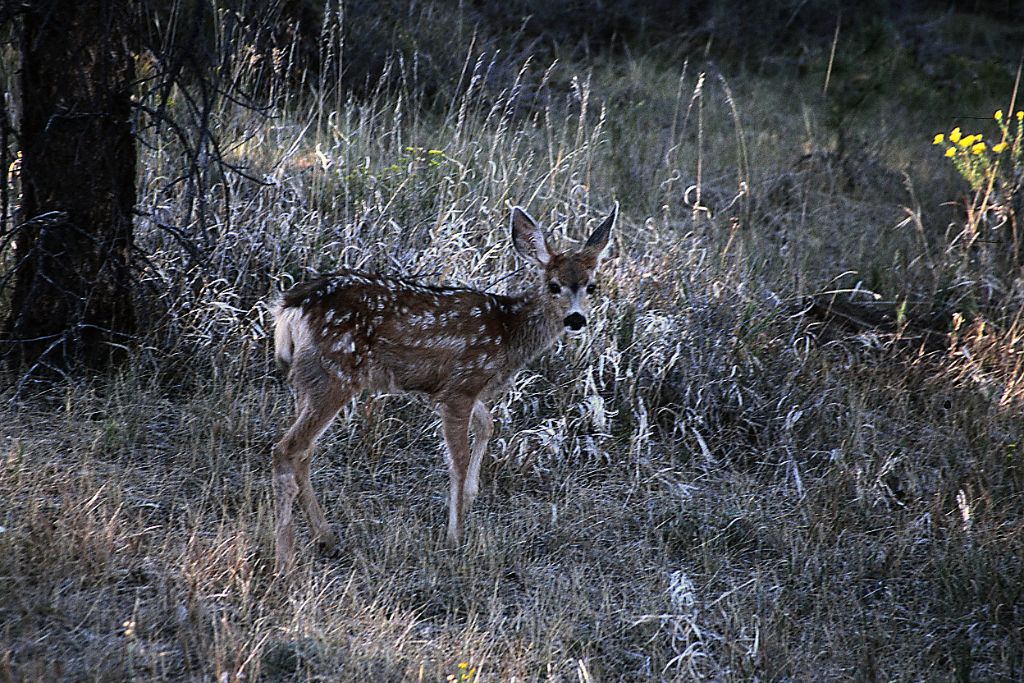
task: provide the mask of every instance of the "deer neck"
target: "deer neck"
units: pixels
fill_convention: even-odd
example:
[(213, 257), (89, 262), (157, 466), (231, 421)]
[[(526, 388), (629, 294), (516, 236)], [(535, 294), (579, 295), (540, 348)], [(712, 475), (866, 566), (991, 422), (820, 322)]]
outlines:
[(522, 368), (550, 347), (564, 330), (564, 325), (558, 307), (544, 297), (533, 295), (523, 295), (514, 298), (519, 310), (511, 321), (508, 351), (510, 370), (515, 371)]

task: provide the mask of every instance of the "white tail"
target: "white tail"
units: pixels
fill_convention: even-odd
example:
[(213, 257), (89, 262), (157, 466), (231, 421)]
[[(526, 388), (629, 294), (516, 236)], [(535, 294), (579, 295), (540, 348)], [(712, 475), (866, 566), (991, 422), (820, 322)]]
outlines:
[[(348, 270), (297, 286), (285, 294), (275, 310), (275, 341), (277, 361), (286, 368), (296, 395), (297, 418), (273, 452), (273, 481), (276, 510), (276, 565), (278, 573), (287, 573), (294, 560), (293, 506), (296, 496), (309, 519), (318, 542), (330, 550), (339, 544), (316, 499), (309, 477), (312, 447), (342, 406), (361, 389), (424, 392), (438, 405), (450, 467), (448, 540), (458, 542), (466, 513), (477, 493), (480, 464), (494, 426), (485, 402), (518, 370), (549, 346), (564, 330), (579, 331), (587, 324), (588, 297), (594, 293), (593, 275), (616, 218), (617, 209), (599, 226), (579, 253), (556, 253), (551, 249), (538, 225), (522, 208), (514, 207), (510, 218), (514, 248), (543, 273), (540, 288), (517, 296), (496, 295), (465, 288), (425, 286), (414, 281)], [(471, 423), (475, 440), (472, 450), (468, 441)]]

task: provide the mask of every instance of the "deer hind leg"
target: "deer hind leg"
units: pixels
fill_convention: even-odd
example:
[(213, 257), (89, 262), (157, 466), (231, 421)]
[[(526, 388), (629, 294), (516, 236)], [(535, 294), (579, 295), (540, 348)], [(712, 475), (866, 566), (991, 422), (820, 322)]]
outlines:
[(448, 543), (456, 544), (460, 538), (467, 506), (464, 492), (470, 461), (469, 426), (472, 404), (459, 402), (443, 404), (441, 408), (442, 428), (447, 448), (450, 473), (449, 515), (447, 537)]
[(280, 574), (288, 573), (294, 561), (294, 523), (292, 513), (296, 496), (311, 523), (315, 536), (320, 544), (332, 548), (338, 544), (337, 536), (330, 527), (313, 491), (309, 476), (312, 446), (353, 393), (353, 387), (322, 374), (303, 383), (301, 369), (294, 368), (292, 375), (297, 395), (298, 415), (294, 423), (273, 450), (273, 486), (275, 498), (276, 525), (275, 532), (276, 554), (276, 571)]
[(477, 400), (474, 404), (471, 416), (474, 435), (474, 440), (469, 468), (464, 490), (465, 498), (465, 505), (467, 512), (479, 491), (479, 476), (483, 456), (493, 432), (493, 420), (491, 414), (487, 408), (481, 401)]
[(297, 464), (296, 472), (299, 486), (298, 496), (300, 504), (310, 522), (317, 545), (321, 552), (328, 555), (336, 554), (340, 544), (339, 538), (328, 522), (322, 508), (318, 502), (309, 476), (312, 452), (310, 449)]

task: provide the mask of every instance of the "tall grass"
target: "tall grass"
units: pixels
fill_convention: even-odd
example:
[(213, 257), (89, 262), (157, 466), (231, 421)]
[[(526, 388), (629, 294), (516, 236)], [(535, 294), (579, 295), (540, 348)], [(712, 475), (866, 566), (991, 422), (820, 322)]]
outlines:
[[(191, 235), (187, 190), (165, 181), (175, 176), (173, 143), (155, 139), (140, 164), (143, 204), (151, 210), (137, 232), (158, 297), (148, 298), (150, 335), (117, 379), (56, 386), (46, 398), (4, 402), (0, 467), (0, 673), (19, 680), (448, 680), (474, 666), (478, 680), (1016, 680), (1021, 676), (1024, 566), (1019, 504), (1022, 485), (1018, 328), (970, 321), (957, 328), (948, 352), (919, 353), (899, 330), (843, 334), (800, 315), (802, 295), (846, 283), (829, 281), (844, 271), (894, 265), (872, 254), (898, 244), (908, 262), (920, 256), (918, 235), (895, 230), (909, 196), (891, 186), (885, 151), (850, 163), (825, 154), (819, 106), (796, 85), (635, 58), (588, 70), (527, 64), (496, 91), (487, 59), (467, 61), (460, 87), (444, 110), (427, 110), (397, 72), (358, 100), (325, 87), (282, 103), (269, 121), (226, 103), (215, 118), (236, 135), (229, 154), (264, 186), (226, 175), (212, 196), (207, 249), (190, 253), (165, 224)], [(435, 419), (423, 403), (397, 396), (367, 398), (345, 409), (319, 447), (313, 480), (346, 545), (339, 561), (302, 547), (294, 581), (274, 582), (268, 451), (290, 417), (290, 393), (271, 370), (267, 302), (280, 287), (342, 266), (382, 270), (505, 292), (527, 286), (506, 234), (508, 205), (527, 205), (563, 245), (580, 239), (617, 198), (624, 206), (610, 258), (600, 269), (601, 298), (585, 340), (567, 340), (515, 379), (495, 409), (498, 424), (465, 543), (456, 550), (443, 545), (445, 475)], [(896, 289), (901, 273), (885, 272), (874, 283)]]

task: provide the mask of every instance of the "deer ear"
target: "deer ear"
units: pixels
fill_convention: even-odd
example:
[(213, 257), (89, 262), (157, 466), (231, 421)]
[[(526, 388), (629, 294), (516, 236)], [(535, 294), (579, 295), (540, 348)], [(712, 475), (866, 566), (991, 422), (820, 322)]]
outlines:
[(551, 259), (551, 255), (542, 232), (536, 221), (521, 207), (516, 206), (512, 208), (511, 219), (511, 229), (513, 241), (516, 251), (522, 256), (539, 267), (546, 267)]
[(617, 218), (619, 207), (618, 201), (616, 202), (611, 213), (593, 233), (590, 237), (581, 253), (587, 258), (592, 259), (596, 262), (608, 244), (611, 230)]

